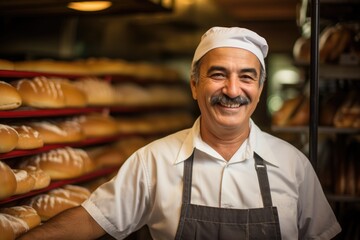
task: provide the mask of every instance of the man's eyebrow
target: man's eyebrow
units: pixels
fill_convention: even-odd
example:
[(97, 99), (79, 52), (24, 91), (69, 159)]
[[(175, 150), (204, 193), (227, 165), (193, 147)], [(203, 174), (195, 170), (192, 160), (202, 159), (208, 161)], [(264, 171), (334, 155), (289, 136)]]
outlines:
[(212, 66), (208, 69), (207, 73), (209, 73), (213, 71), (227, 71), (227, 69), (226, 68), (221, 66), (218, 66), (214, 65), (216, 66)]
[(238, 72), (241, 73), (252, 73), (256, 78), (258, 74), (255, 68), (245, 68), (243, 69), (242, 69)]

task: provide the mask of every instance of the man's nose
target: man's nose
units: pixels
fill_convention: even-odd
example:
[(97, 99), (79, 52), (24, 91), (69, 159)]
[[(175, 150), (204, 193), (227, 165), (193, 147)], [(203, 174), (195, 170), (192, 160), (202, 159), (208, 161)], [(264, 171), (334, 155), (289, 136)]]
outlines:
[(241, 83), (237, 77), (233, 76), (230, 77), (230, 78), (225, 81), (225, 84), (222, 90), (224, 91), (222, 92), (228, 96), (228, 97), (233, 98), (239, 96), (241, 91)]

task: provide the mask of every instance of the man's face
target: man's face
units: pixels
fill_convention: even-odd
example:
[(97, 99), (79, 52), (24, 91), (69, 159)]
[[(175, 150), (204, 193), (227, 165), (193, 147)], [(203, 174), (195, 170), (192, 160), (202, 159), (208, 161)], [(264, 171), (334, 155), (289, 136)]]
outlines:
[[(207, 128), (211, 128), (217, 130), (224, 128), (230, 129), (239, 128), (247, 128), (249, 120), (257, 105), (263, 88), (259, 86), (260, 72), (260, 62), (254, 54), (246, 50), (237, 48), (217, 48), (210, 51), (201, 59), (198, 84), (192, 78), (191, 85), (193, 98), (198, 102), (202, 117), (202, 124), (205, 124)], [(240, 100), (233, 100), (239, 96)]]

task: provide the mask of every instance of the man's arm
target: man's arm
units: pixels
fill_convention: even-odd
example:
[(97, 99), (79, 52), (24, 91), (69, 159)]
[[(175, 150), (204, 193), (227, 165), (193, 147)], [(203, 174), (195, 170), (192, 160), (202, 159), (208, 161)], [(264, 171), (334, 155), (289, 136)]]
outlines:
[(79, 206), (74, 208), (69, 209), (52, 218), (48, 221), (43, 224), (38, 226), (21, 236), (18, 240), (43, 240), (47, 239), (56, 240), (72, 240), (70, 239), (79, 240), (85, 239), (83, 240), (95, 239), (100, 237), (106, 233), (101, 227), (88, 213), (83, 207)]

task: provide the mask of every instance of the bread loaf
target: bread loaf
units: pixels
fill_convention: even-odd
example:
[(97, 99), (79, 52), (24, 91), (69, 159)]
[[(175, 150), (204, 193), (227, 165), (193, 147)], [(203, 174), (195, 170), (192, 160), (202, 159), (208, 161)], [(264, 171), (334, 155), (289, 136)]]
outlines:
[(3, 81), (0, 81), (0, 97), (1, 95), (0, 102), (0, 110), (6, 110), (15, 109), (21, 106), (22, 102), (22, 101), (21, 97), (19, 93), (14, 87), (7, 83)]
[(67, 120), (49, 121), (30, 122), (29, 124), (32, 128), (39, 132), (41, 137), (43, 140), (44, 144), (66, 143), (77, 142), (82, 140), (86, 137), (79, 122), (75, 120), (65, 119)]
[(98, 137), (111, 136), (118, 133), (118, 127), (116, 122), (115, 119), (110, 116), (98, 114), (90, 114), (88, 115), (84, 115), (77, 118), (83, 130), (85, 135), (89, 138), (94, 137)]
[(86, 93), (82, 90), (76, 87), (73, 83), (66, 79), (55, 78), (51, 78), (51, 80), (60, 83), (62, 91), (63, 91), (65, 98), (65, 103), (66, 107), (83, 107), (87, 105), (87, 97)]
[(33, 79), (22, 79), (13, 83), (12, 83), (20, 94), (24, 105), (39, 108), (62, 108), (66, 106), (66, 101), (65, 96), (62, 90), (60, 83), (54, 81), (50, 81), (47, 77), (36, 77)]
[(0, 125), (0, 153), (4, 153), (12, 151), (17, 145), (19, 136), (15, 129), (7, 125), (1, 124)]
[(272, 119), (272, 123), (277, 126), (299, 126), (308, 124), (310, 112), (309, 113), (310, 108), (310, 104), (309, 99), (305, 96), (300, 94), (297, 97), (286, 100), (278, 111), (273, 114)]
[(5, 163), (1, 161), (0, 162), (0, 200), (4, 199), (13, 195), (14, 195), (15, 192), (17, 187), (17, 184), (15, 175), (10, 167)]
[(81, 90), (85, 93), (87, 97), (88, 105), (99, 106), (108, 105), (112, 105), (116, 102), (115, 101), (114, 91), (110, 83), (105, 81), (104, 79), (94, 78), (83, 78), (78, 80), (73, 83), (77, 88)]
[(29, 206), (25, 205), (20, 205), (22, 206), (15, 206), (11, 207), (3, 208), (0, 209), (0, 213), (8, 214), (17, 218), (19, 218), (26, 222), (27, 225), (30, 230), (40, 224), (41, 220), (40, 217), (35, 210), (35, 209)]
[(56, 149), (47, 152), (32, 156), (24, 160), (20, 164), (20, 168), (24, 168), (26, 166), (34, 166), (43, 170), (49, 175), (52, 180), (57, 180), (74, 178), (80, 176), (84, 173), (84, 161), (88, 161), (89, 156), (87, 154), (84, 150), (67, 147), (64, 148)]
[(11, 127), (15, 129), (18, 134), (18, 140), (17, 144), (15, 148), (18, 149), (25, 150), (30, 149), (34, 149), (38, 148), (43, 147), (44, 144), (39, 132), (31, 127), (30, 126), (22, 125), (12, 125)]
[(42, 221), (46, 221), (63, 211), (67, 210), (67, 209), (75, 207), (79, 205), (78, 203), (64, 198), (47, 194), (41, 194), (34, 197), (33, 197), (25, 204), (28, 205), (35, 209)]
[(0, 70), (14, 70), (14, 62), (10, 61), (11, 60), (0, 59)]
[(17, 184), (15, 195), (22, 194), (29, 192), (34, 189), (35, 184), (35, 180), (27, 171), (20, 169), (12, 169), (16, 178)]
[(48, 194), (54, 196), (65, 198), (65, 199), (73, 201), (79, 204), (80, 204), (89, 198), (90, 194), (91, 194), (89, 190), (83, 187), (78, 186), (74, 185), (65, 185), (65, 186), (51, 190)]
[(21, 219), (8, 214), (0, 214), (0, 240), (13, 240), (15, 239), (24, 233), (29, 230), (29, 228), (24, 220)]
[(34, 166), (26, 166), (22, 169), (26, 171), (31, 175), (30, 176), (35, 180), (35, 184), (34, 185), (33, 190), (36, 190), (45, 188), (50, 185), (51, 180), (50, 176), (44, 171)]

